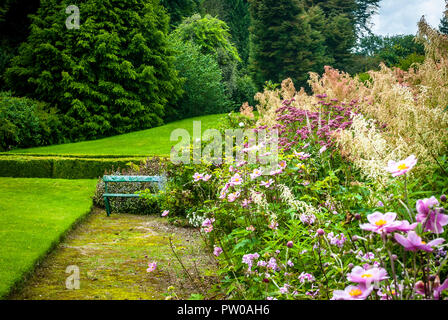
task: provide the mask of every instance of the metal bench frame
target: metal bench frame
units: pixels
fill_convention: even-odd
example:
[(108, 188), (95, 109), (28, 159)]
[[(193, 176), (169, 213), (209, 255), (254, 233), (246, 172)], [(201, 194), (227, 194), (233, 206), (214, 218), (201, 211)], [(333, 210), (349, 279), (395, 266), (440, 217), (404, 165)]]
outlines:
[(153, 182), (158, 184), (159, 190), (164, 190), (164, 178), (160, 176), (120, 176), (104, 175), (103, 179), (105, 186), (105, 193), (103, 194), (107, 215), (109, 217), (111, 213), (111, 209), (109, 201), (109, 197), (117, 197), (136, 198), (140, 197), (140, 194), (129, 194), (109, 193), (107, 183), (115, 182), (121, 182), (119, 183), (128, 182)]

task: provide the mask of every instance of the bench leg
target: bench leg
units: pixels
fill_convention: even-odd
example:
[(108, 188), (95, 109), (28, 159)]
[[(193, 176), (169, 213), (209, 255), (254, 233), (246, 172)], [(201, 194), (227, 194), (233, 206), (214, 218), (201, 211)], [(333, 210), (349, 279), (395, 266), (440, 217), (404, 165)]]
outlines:
[(107, 216), (109, 217), (111, 212), (110, 207), (109, 199), (106, 197), (104, 197), (105, 206), (106, 208)]

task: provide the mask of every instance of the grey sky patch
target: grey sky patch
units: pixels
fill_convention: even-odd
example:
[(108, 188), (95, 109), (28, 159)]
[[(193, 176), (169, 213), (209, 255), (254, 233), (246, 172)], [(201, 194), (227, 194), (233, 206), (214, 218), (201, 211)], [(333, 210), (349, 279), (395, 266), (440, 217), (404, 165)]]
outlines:
[(416, 34), (417, 30), (417, 24), (421, 17), (424, 15), (429, 24), (434, 27), (438, 27), (441, 18), (445, 9), (445, 0), (382, 0), (380, 4), (380, 8), (378, 13), (372, 19), (373, 26), (372, 30), (375, 34), (384, 35), (409, 34)]

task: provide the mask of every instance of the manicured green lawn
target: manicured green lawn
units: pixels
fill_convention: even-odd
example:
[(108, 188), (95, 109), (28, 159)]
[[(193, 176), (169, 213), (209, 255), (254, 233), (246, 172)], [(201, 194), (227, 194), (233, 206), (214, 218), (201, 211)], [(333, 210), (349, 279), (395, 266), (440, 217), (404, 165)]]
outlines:
[(70, 180), (48, 179), (4, 178), (0, 178), (0, 298), (4, 297), (13, 285), (21, 280), (25, 274), (32, 270), (36, 262), (44, 256), (54, 245), (58, 243), (61, 236), (80, 218), (90, 211), (92, 202), (91, 198), (95, 191), (96, 180)]
[(172, 131), (178, 128), (182, 128), (188, 130), (191, 136), (193, 131), (193, 121), (201, 121), (201, 127), (202, 131), (212, 128), (216, 128), (219, 120), (223, 115), (210, 115), (199, 117), (186, 119), (170, 123), (163, 126), (116, 136), (95, 140), (75, 143), (17, 150), (12, 151), (16, 153), (57, 154), (110, 155), (170, 155), (171, 147), (178, 142), (170, 142), (170, 136)]

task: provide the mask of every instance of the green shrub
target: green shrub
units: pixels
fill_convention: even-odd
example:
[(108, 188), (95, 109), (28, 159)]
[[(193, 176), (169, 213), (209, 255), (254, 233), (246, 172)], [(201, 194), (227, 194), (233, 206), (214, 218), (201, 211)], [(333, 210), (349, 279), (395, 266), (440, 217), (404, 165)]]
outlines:
[(405, 71), (408, 71), (410, 67), (411, 67), (415, 64), (420, 64), (424, 62), (426, 56), (415, 53), (413, 53), (408, 56), (404, 58), (401, 58), (399, 62), (396, 66)]
[(252, 106), (256, 104), (254, 97), (258, 91), (256, 86), (252, 79), (249, 75), (245, 75), (237, 77), (236, 82), (236, 90), (233, 92), (232, 99), (235, 103), (236, 108), (235, 111), (239, 110), (239, 109), (244, 102), (248, 102)]
[(0, 92), (0, 150), (8, 150), (16, 148), (24, 148), (57, 143), (61, 142), (61, 124), (54, 110), (48, 111), (45, 110), (45, 104), (27, 98), (19, 97), (13, 97), (9, 92)]

